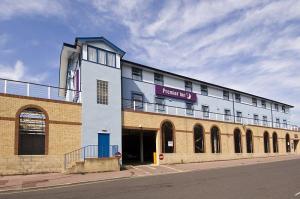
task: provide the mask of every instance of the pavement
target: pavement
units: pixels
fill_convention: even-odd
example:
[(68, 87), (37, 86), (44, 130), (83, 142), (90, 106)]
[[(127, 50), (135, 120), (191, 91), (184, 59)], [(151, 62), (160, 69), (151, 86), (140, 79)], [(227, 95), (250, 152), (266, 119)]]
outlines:
[[(178, 164), (154, 166), (155, 165), (137, 165), (139, 166), (128, 165), (126, 170), (111, 172), (98, 173), (76, 174), (48, 173), (50, 174), (19, 175), (11, 176), (4, 176), (0, 177), (0, 199), (3, 194), (9, 194), (13, 193), (47, 189), (52, 188), (66, 187), (71, 186), (101, 182), (120, 180), (150, 176), (159, 176), (178, 173), (188, 173), (199, 172), (204, 170), (208, 170), (226, 168), (230, 168), (240, 166), (246, 166), (273, 163), (279, 162), (296, 161), (299, 166), (300, 164), (300, 155), (287, 155), (285, 156), (262, 158), (244, 159), (223, 161), (219, 161), (199, 163)], [(300, 190), (300, 178), (298, 181), (299, 192)], [(299, 168), (295, 171), (299, 174)]]

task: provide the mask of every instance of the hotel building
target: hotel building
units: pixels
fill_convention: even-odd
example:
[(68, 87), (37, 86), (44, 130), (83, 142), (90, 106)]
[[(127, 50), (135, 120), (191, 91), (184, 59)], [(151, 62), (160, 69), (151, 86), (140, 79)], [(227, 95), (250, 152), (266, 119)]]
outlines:
[[(96, 146), (97, 157), (108, 157), (120, 153), (122, 164), (144, 163), (166, 164), (259, 157), (293, 154), (300, 153), (298, 144), (299, 128), (292, 123), (290, 115), (293, 109), (292, 105), (188, 77), (130, 61), (123, 58), (125, 52), (103, 37), (77, 37), (74, 44), (63, 44), (60, 58), (59, 81), (58, 94), (65, 101), (50, 100), (36, 103), (40, 98), (30, 97), (31, 102), (25, 102), (21, 105), (30, 109), (16, 107), (12, 126), (14, 133), (13, 141), (7, 143), (15, 146), (13, 156), (18, 157), (25, 152), (19, 149), (25, 144), (20, 143), (20, 119), (23, 110), (34, 110), (36, 114), (42, 114), (45, 121), (45, 127), (47, 132), (43, 138), (34, 138), (36, 142), (42, 142), (37, 150), (26, 149), (26, 155), (32, 155), (36, 154), (46, 159), (51, 154), (65, 163), (73, 161), (65, 155), (89, 146)], [(63, 127), (65, 138), (56, 142), (55, 128), (62, 128), (62, 124), (69, 127)], [(8, 94), (6, 90), (1, 96), (0, 102), (9, 97), (21, 99), (16, 95)], [(49, 112), (54, 112), (59, 119), (51, 120)], [(56, 167), (62, 166), (62, 163), (57, 163)], [(55, 102), (55, 107), (50, 107)], [(8, 120), (8, 116), (2, 116)], [(2, 128), (1, 133), (5, 134)], [(67, 120), (62, 122), (57, 120)], [(42, 160), (46, 162), (51, 160)]]

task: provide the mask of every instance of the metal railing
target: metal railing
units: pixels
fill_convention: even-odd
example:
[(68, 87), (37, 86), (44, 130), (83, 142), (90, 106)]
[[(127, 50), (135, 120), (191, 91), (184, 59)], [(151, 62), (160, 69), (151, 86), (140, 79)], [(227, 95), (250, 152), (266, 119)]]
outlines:
[[(0, 93), (18, 95), (32, 97), (47, 99), (57, 100), (64, 101), (75, 102), (79, 103), (81, 100), (81, 91), (79, 90), (67, 89), (53, 86), (49, 85), (45, 85), (36, 83), (21, 81), (12, 80), (0, 78)], [(61, 97), (58, 95), (59, 91), (64, 91), (67, 95), (67, 97)]]
[(149, 112), (167, 114), (171, 115), (191, 117), (195, 118), (221, 121), (225, 122), (238, 123), (246, 125), (255, 125), (262, 126), (279, 128), (292, 130), (296, 131), (300, 131), (300, 128), (296, 125), (288, 123), (278, 123), (274, 121), (256, 119), (248, 117), (240, 116), (236, 116), (232, 115), (213, 112), (194, 109), (189, 109), (181, 107), (145, 102), (127, 99), (122, 99), (122, 109), (129, 109), (135, 111)]
[(84, 162), (86, 159), (91, 158), (102, 158), (113, 157), (117, 154), (118, 150), (118, 145), (110, 145), (108, 150), (108, 152), (106, 148), (99, 149), (98, 145), (88, 145), (86, 146), (68, 153), (64, 154), (64, 167), (65, 169), (72, 165), (73, 163), (80, 162)]

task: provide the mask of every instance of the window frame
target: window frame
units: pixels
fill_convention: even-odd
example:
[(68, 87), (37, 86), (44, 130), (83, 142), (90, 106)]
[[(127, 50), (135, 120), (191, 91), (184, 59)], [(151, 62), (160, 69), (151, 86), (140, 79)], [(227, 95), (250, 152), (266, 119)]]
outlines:
[[(140, 110), (143, 111), (144, 109), (144, 95), (143, 93), (133, 92), (131, 94), (132, 103), (132, 107), (136, 110)], [(134, 95), (135, 96), (139, 96), (143, 99), (142, 100), (134, 100)], [(134, 101), (136, 102), (140, 102), (141, 103), (141, 107), (140, 105), (139, 107), (137, 103), (134, 103)]]
[(240, 103), (241, 103), (241, 94), (237, 93), (235, 93), (235, 102)]
[(257, 98), (254, 98), (253, 96), (252, 101), (252, 105), (256, 107), (257, 107), (258, 103), (257, 102)]
[(229, 91), (225, 90), (223, 90), (223, 99), (229, 101), (230, 99), (230, 95)]
[[(131, 67), (131, 69), (132, 79), (138, 81), (142, 81), (143, 79), (143, 70), (139, 68), (135, 67)], [(141, 73), (138, 75), (134, 74), (136, 71), (137, 73), (137, 71)], [(135, 77), (139, 77), (140, 78), (135, 78)]]
[[(242, 117), (242, 111), (236, 111), (236, 121), (240, 123), (242, 123), (242, 119), (243, 115)], [(240, 113), (240, 117), (239, 115)]]
[[(194, 115), (194, 107), (193, 103), (189, 102), (184, 103), (186, 104), (186, 115)], [(190, 105), (190, 109), (189, 107)]]
[[(209, 106), (207, 105), (202, 105), (201, 108), (201, 110), (203, 118), (210, 118)], [(204, 110), (205, 107), (207, 110)]]
[[(110, 67), (115, 68), (117, 68), (117, 60), (116, 60), (117, 58), (116, 53), (102, 48), (96, 47), (91, 45), (87, 45), (87, 61), (94, 63), (99, 64)], [(96, 50), (96, 61), (94, 61), (90, 60), (89, 55), (89, 49), (91, 48)], [(107, 64), (108, 60), (108, 53), (109, 53), (113, 55), (114, 55), (114, 64), (115, 64), (114, 66), (110, 65)], [(99, 62), (99, 51), (103, 51), (105, 54), (105, 64)]]
[[(155, 108), (157, 112), (165, 112), (166, 111), (165, 106), (166, 108), (165, 102), (165, 98), (156, 96), (155, 99), (155, 103), (156, 107)], [(162, 103), (160, 104), (159, 105), (158, 100), (162, 100)]]
[(200, 85), (201, 95), (208, 96), (208, 86), (206, 85), (202, 84)]
[[(97, 84), (96, 89), (97, 89), (96, 93), (97, 97), (97, 104), (104, 105), (109, 105), (109, 83), (108, 81), (100, 80), (97, 79)], [(103, 83), (105, 84), (101, 86), (101, 83)], [(103, 95), (103, 96), (101, 95), (102, 93)], [(105, 89), (103, 90), (100, 89)]]
[(267, 108), (267, 104), (266, 100), (261, 100), (261, 104), (262, 108), (266, 109)]
[(159, 73), (154, 73), (154, 83), (155, 85), (159, 85), (163, 86), (164, 84), (164, 75), (163, 75)]
[[(231, 119), (231, 110), (229, 109), (224, 109), (224, 120), (226, 121), (230, 121)], [(228, 113), (229, 113), (229, 114), (228, 115)]]
[(185, 81), (185, 91), (192, 92), (193, 92), (193, 83), (190, 81)]

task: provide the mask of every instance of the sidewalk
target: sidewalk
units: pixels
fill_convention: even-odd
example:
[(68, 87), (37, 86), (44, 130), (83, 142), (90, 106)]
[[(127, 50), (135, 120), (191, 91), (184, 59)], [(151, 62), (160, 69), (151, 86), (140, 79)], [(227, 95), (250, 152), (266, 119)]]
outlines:
[(221, 161), (198, 163), (179, 164), (154, 166), (152, 165), (127, 166), (127, 170), (120, 171), (114, 172), (96, 173), (80, 174), (67, 174), (57, 173), (41, 174), (27, 175), (5, 176), (0, 177), (0, 192), (29, 190), (27, 189), (45, 188), (82, 183), (86, 183), (93, 182), (111, 180), (125, 178), (129, 178), (155, 175), (159, 175), (182, 172), (186, 172), (198, 170), (203, 170), (238, 166), (245, 165), (249, 165), (289, 160), (300, 159), (300, 155), (286, 155), (288, 156), (273, 157), (263, 158), (245, 159), (235, 160)]

